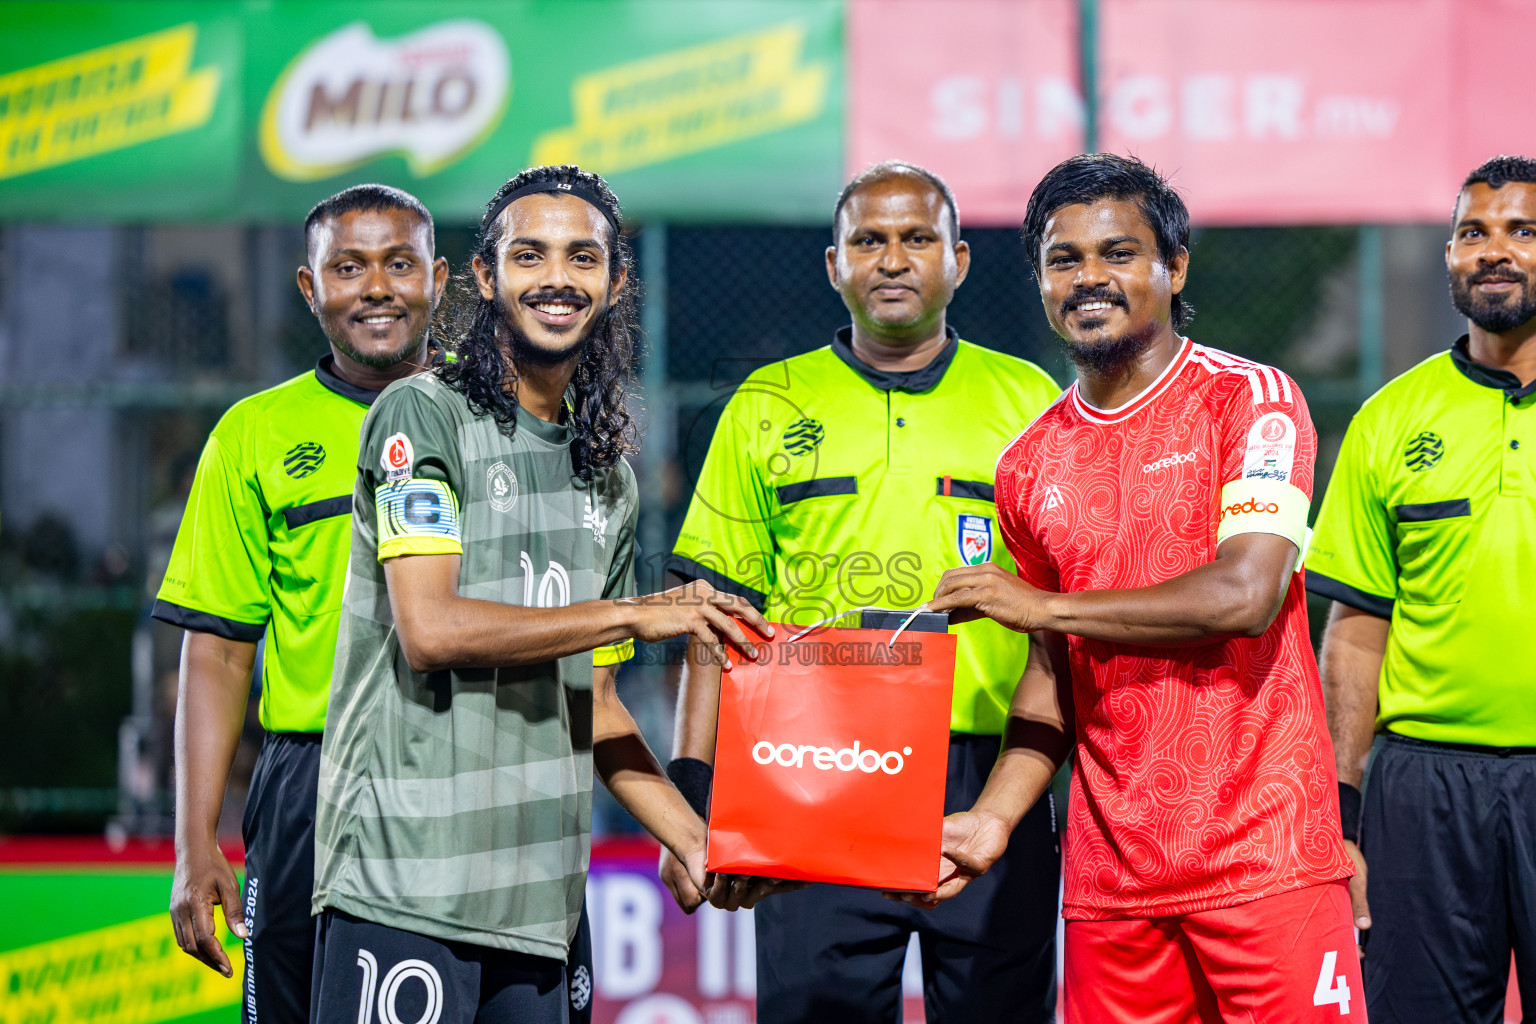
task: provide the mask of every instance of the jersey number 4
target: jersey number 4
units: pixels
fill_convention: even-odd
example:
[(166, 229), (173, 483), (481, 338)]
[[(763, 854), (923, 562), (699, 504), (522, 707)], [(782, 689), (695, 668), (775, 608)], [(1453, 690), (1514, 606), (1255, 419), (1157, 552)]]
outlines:
[(1332, 950), (1324, 954), (1320, 972), (1313, 995), (1313, 1006), (1338, 1005), (1340, 1015), (1348, 1015), (1351, 993), (1344, 974), (1334, 976), (1338, 953)]

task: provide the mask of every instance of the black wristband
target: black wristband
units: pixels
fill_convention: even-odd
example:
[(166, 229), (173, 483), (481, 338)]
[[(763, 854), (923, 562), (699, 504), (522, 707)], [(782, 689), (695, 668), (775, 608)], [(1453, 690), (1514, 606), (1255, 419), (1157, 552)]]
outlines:
[(713, 766), (695, 758), (681, 757), (670, 760), (665, 773), (699, 816), (707, 821), (713, 773)]
[(1341, 822), (1341, 831), (1344, 839), (1358, 843), (1362, 801), (1362, 792), (1356, 787), (1340, 781), (1338, 786)]

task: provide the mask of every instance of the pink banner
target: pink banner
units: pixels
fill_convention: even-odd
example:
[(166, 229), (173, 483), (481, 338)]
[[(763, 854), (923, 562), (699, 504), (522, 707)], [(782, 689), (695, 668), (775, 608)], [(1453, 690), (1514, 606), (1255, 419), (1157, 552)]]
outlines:
[[(594, 843), (587, 892), (587, 907), (593, 930), (595, 987), (593, 1009), (594, 1024), (751, 1024), (755, 1019), (756, 963), (754, 923), (751, 911), (729, 913), (704, 906), (690, 916), (683, 913), (657, 877), (658, 846), (648, 840), (610, 840)], [(920, 967), (910, 952), (903, 982), (905, 1022), (919, 1024), (924, 1020)]]
[[(1536, 36), (1536, 3), (1510, 0), (1100, 0), (1100, 149), (1138, 155), (1171, 174), (1200, 223), (1414, 222), (1447, 219), (1459, 183), (1470, 168), (1500, 151), (1536, 153), (1536, 105), (1524, 101), (1520, 83), (1487, 42)], [(892, 156), (922, 162), (949, 180), (970, 223), (1017, 224), (1038, 177), (1081, 146), (1082, 103), (1077, 88), (1077, 5), (1075, 0), (850, 0), (849, 162), (852, 170)]]

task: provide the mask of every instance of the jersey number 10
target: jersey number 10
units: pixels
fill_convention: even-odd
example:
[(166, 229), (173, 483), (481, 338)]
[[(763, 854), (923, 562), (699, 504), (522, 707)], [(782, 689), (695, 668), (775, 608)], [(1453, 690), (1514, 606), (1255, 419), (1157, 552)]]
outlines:
[(437, 1024), (443, 1010), (444, 996), (444, 985), (438, 972), (432, 964), (420, 959), (407, 959), (396, 964), (385, 974), (381, 985), (378, 978), (378, 968), (375, 956), (367, 949), (359, 949), (357, 963), (364, 973), (358, 1020), (359, 1024), (372, 1024), (375, 992), (379, 995), (377, 1002), (380, 1024), (406, 1024), (399, 1019), (395, 1005), (400, 987), (409, 979), (419, 979), (426, 987), (427, 1005), (417, 1024)]
[(541, 607), (546, 608), (563, 607), (570, 603), (570, 580), (566, 569), (557, 562), (551, 560), (535, 591), (536, 572), (531, 556), (524, 550), (520, 555), (520, 565), (523, 573), (524, 583), (522, 603), (524, 607)]

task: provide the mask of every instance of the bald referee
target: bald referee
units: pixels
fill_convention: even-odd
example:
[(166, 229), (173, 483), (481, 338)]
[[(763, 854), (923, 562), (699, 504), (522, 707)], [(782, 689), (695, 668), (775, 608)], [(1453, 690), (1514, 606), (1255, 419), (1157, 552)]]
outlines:
[[(1458, 196), (1446, 258), (1454, 307), (1469, 319), (1468, 335), (1388, 384), (1365, 404), (1349, 427), (1321, 509), (1307, 565), (1307, 587), (1334, 602), (1324, 639), (1321, 672), (1338, 769), (1344, 838), (1358, 868), (1349, 886), (1364, 953), (1363, 974), (1371, 1022), (1502, 1022), (1512, 950), (1525, 1008), (1536, 1007), (1536, 664), (1524, 647), (1536, 622), (1536, 160), (1501, 156), (1472, 171)], [(1385, 738), (1362, 782), (1375, 733)]]
[[(970, 266), (952, 192), (937, 176), (916, 166), (886, 162), (856, 177), (843, 191), (834, 210), (834, 244), (826, 253), (828, 275), (853, 318), (826, 347), (762, 368), (744, 382), (721, 417), (668, 570), (747, 598), (773, 621), (807, 624), (859, 606), (914, 608), (932, 591), (945, 569), (992, 560), (1013, 569), (996, 533), (992, 470), (999, 451), (1060, 393), (1038, 366), (963, 342), (946, 322), (946, 308)], [(855, 888), (815, 886), (769, 899), (757, 907), (757, 1020), (763, 1024), (830, 1021), (893, 1024), (901, 1019), (900, 976), (910, 934), (919, 935), (929, 1022), (1052, 1021), (1059, 856), (1050, 807), (1042, 800), (1014, 834), (1000, 873), (985, 876), (982, 887), (931, 913)], [(1010, 699), (1026, 661), (1028, 638), (987, 620), (959, 626), (945, 813), (971, 806), (997, 756)], [(691, 650), (681, 687), (672, 776), (702, 814), (708, 798), (718, 704), (719, 669), (701, 668), (700, 651)], [(686, 910), (698, 901), (669, 857), (661, 873)]]

